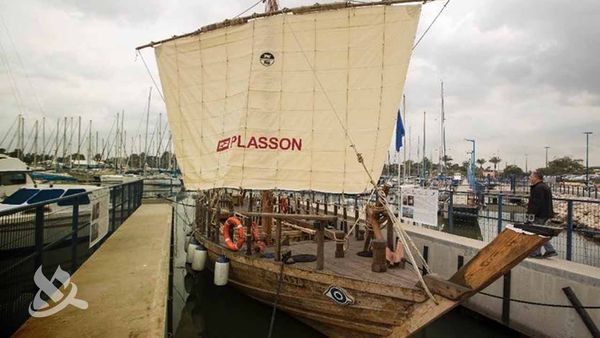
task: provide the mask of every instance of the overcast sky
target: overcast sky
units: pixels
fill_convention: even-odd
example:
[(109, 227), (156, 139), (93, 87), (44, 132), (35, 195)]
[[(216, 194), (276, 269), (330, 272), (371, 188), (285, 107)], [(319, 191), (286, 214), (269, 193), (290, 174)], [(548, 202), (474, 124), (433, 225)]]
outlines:
[[(600, 165), (600, 7), (597, 0), (566, 1), (562, 0), (453, 0), (414, 52), (406, 81), (407, 113), (406, 129), (412, 131), (412, 157), (416, 157), (417, 135), (422, 133), (423, 111), (427, 111), (427, 155), (436, 158), (439, 141), (440, 81), (444, 80), (445, 92), (447, 149), (456, 162), (465, 161), (470, 145), (463, 139), (476, 138), (478, 158), (497, 155), (510, 164), (525, 166), (525, 154), (529, 154), (529, 168), (544, 166), (544, 146), (550, 146), (549, 159), (566, 155), (581, 159), (585, 157), (585, 131), (593, 131), (590, 141), (590, 165)], [(103, 137), (107, 134), (117, 112), (125, 110), (125, 127), (129, 138), (144, 131), (143, 121), (149, 88), (153, 83), (133, 48), (150, 41), (192, 31), (201, 26), (235, 16), (253, 4), (255, 0), (186, 1), (182, 0), (110, 0), (96, 1), (74, 0), (0, 0), (0, 138), (4, 136), (20, 111), (26, 116), (26, 135), (36, 119), (47, 118), (47, 136), (53, 132), (58, 118), (82, 115), (85, 128), (90, 118)], [(424, 31), (446, 1), (439, 1), (423, 6), (418, 36)], [(164, 104), (155, 92), (151, 108), (151, 125), (164, 111)], [(158, 80), (153, 54), (149, 48), (142, 53), (154, 76)], [(281, 6), (290, 7), (313, 2), (296, 0), (283, 1)], [(262, 4), (252, 11), (263, 11)]]

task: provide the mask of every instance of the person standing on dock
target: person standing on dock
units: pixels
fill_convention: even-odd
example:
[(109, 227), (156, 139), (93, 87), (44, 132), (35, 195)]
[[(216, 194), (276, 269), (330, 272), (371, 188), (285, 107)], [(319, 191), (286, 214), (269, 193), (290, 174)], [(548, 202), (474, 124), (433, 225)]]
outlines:
[[(552, 193), (550, 188), (544, 183), (542, 174), (537, 170), (532, 172), (529, 178), (530, 184), (530, 194), (527, 211), (527, 215), (534, 215), (533, 223), (536, 224), (542, 225), (546, 224), (548, 220), (554, 216), (552, 200)], [(541, 249), (540, 247), (529, 257), (537, 258), (548, 257), (552, 257), (557, 255), (556, 251), (549, 241), (543, 245), (545, 252), (542, 256)]]

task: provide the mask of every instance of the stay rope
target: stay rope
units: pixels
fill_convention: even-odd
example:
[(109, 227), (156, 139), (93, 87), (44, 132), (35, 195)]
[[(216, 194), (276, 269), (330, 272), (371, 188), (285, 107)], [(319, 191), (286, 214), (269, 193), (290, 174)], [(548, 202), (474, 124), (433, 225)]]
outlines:
[[(395, 216), (386, 200), (385, 195), (377, 186), (370, 171), (366, 167), (363, 156), (358, 150), (355, 143), (350, 134), (347, 127), (345, 126), (332, 101), (324, 87), (314, 67), (310, 61), (295, 32), (290, 23), (288, 26), (306, 62), (313, 74), (313, 76), (320, 88), (344, 133), (346, 139), (356, 156), (357, 160), (361, 165), (368, 178), (370, 183), (374, 188), (377, 193), (379, 200), (385, 208), (393, 224), (394, 229), (404, 248), (413, 266), (413, 269), (427, 295), (437, 304), (438, 303), (426, 284), (424, 280), (421, 272), (418, 268), (416, 261), (412, 253), (412, 248), (416, 251), (418, 256), (422, 261), (426, 271), (430, 272), (430, 269), (414, 244), (408, 235), (401, 226), (399, 221)], [(284, 24), (288, 16), (284, 15)], [(354, 227), (359, 222), (356, 219)]]

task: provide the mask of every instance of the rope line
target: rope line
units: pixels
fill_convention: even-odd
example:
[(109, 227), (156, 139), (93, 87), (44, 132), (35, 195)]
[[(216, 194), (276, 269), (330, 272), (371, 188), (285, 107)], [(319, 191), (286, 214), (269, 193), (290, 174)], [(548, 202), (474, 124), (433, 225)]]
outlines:
[(449, 4), (450, 0), (447, 0), (447, 1), (440, 10), (436, 16), (430, 24), (419, 38), (415, 44), (412, 48), (413, 52), (414, 51), (424, 37), (428, 32), (430, 29), (447, 6)]
[(143, 63), (148, 74), (152, 81), (154, 86), (159, 94), (162, 100), (166, 103), (166, 102), (162, 93), (159, 86), (157, 84), (144, 58), (142, 53), (138, 50), (136, 51), (138, 56), (139, 55)]
[[(516, 299), (510, 298), (509, 300), (513, 302), (532, 305), (549, 307), (558, 308), (575, 308), (575, 307), (571, 305), (555, 304), (546, 303)], [(493, 298), (500, 299), (504, 299), (504, 297), (491, 294), (483, 292), (479, 292), (479, 293)], [(587, 309), (600, 309), (600, 306), (582, 306), (582, 308)]]
[(262, 0), (258, 0), (258, 1), (248, 8), (242, 12), (232, 18), (237, 18), (244, 14), (255, 7), (262, 2), (264, 1)]

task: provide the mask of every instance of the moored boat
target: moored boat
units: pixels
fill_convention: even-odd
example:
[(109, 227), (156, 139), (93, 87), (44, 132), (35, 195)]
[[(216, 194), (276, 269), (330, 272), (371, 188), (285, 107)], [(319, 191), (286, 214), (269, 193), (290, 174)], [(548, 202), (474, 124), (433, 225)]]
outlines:
[[(349, 2), (279, 9), (276, 1), (268, 0), (266, 13), (242, 17), (203, 27), (194, 32), (145, 45), (137, 48), (154, 47), (176, 153), (186, 189), (200, 191), (197, 203), (194, 237), (208, 251), (209, 269), (229, 262), (229, 283), (251, 297), (280, 308), (331, 337), (409, 336), (503, 275), (549, 238), (509, 227), (448, 280), (421, 272), (429, 269), (388, 204), (385, 188), (376, 187), (394, 128), (421, 8), (420, 2), (404, 0), (353, 3)], [(295, 214), (289, 214), (291, 199), (273, 196), (273, 191), (286, 195), (291, 191), (313, 191), (348, 195), (372, 192), (373, 200), (365, 208), (366, 219), (342, 226), (335, 216), (319, 215), (320, 208), (295, 208)], [(358, 232), (357, 225), (365, 229), (364, 244), (347, 246), (350, 236)], [(255, 199), (253, 192), (261, 192), (261, 197)], [(260, 211), (254, 211), (258, 199)]]

